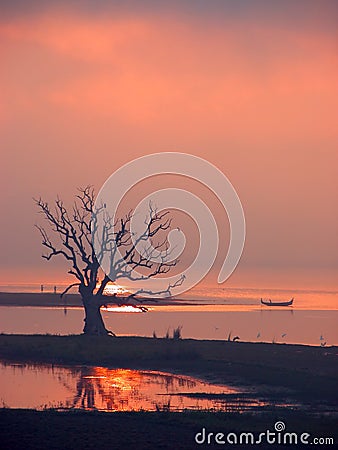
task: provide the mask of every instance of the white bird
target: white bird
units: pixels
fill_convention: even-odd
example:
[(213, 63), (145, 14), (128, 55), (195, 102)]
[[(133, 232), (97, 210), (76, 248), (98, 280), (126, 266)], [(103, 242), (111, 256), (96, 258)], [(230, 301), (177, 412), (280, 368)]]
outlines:
[(261, 335), (260, 332), (258, 332), (257, 337), (258, 339)]
[(286, 333), (284, 333), (280, 336), (283, 338), (288, 334)]

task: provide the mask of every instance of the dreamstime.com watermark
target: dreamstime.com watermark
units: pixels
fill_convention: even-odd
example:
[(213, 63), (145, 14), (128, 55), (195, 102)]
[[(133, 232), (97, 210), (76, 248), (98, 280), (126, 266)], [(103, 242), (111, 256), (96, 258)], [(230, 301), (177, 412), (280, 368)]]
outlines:
[(301, 445), (314, 444), (319, 446), (322, 445), (334, 445), (334, 437), (312, 437), (309, 433), (305, 432), (300, 433), (294, 432), (287, 432), (285, 423), (281, 421), (277, 421), (274, 425), (274, 430), (267, 429), (266, 431), (258, 433), (248, 432), (231, 432), (227, 433), (217, 432), (208, 432), (205, 427), (195, 435), (195, 442), (200, 445), (204, 444), (209, 445), (219, 444), (220, 445), (258, 445), (262, 444), (279, 445)]
[[(109, 217), (111, 223), (120, 223), (116, 215), (120, 204), (127, 193), (139, 183), (150, 178), (163, 175), (175, 175), (196, 181), (212, 192), (216, 197), (228, 216), (230, 233), (228, 250), (218, 276), (218, 283), (222, 283), (228, 279), (235, 269), (241, 257), (245, 240), (245, 221), (244, 212), (238, 194), (228, 178), (215, 166), (206, 160), (191, 154), (176, 152), (164, 152), (146, 155), (127, 163), (112, 174), (106, 181), (100, 190), (95, 202), (94, 211), (100, 211), (104, 207), (104, 213), (97, 216), (96, 225), (93, 234), (93, 246), (102, 270), (114, 281), (116, 273), (110, 274), (112, 266), (117, 267), (123, 258), (118, 247), (112, 259), (112, 249), (101, 241)], [(165, 296), (181, 294), (199, 283), (207, 274), (214, 264), (219, 248), (219, 225), (216, 221), (209, 207), (200, 197), (185, 189), (172, 187), (155, 190), (140, 201), (134, 210), (130, 224), (130, 235), (136, 251), (144, 257), (146, 247), (148, 263), (156, 263), (160, 261), (167, 263), (179, 258), (186, 246), (186, 237), (181, 227), (169, 230), (168, 237), (169, 246), (164, 252), (154, 248), (151, 236), (146, 241), (141, 237), (149, 216), (149, 205), (153, 204), (160, 211), (173, 209), (185, 213), (196, 223), (199, 235), (199, 246), (196, 257), (181, 275), (185, 283), (174, 285), (178, 275), (161, 274), (161, 277), (147, 278), (145, 289), (151, 293), (163, 291), (168, 285), (176, 286)], [(142, 274), (137, 271), (137, 265), (131, 265), (129, 278), (123, 281), (129, 291), (133, 292), (139, 290), (139, 282), (134, 283), (130, 280), (142, 278)]]

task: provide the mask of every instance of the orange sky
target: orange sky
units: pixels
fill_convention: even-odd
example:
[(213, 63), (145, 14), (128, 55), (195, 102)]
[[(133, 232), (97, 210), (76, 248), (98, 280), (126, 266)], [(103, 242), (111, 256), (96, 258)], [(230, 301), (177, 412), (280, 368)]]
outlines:
[(62, 278), (62, 261), (51, 265), (40, 259), (39, 238), (33, 227), (37, 219), (31, 197), (41, 195), (49, 199), (58, 194), (70, 201), (76, 187), (90, 183), (99, 189), (108, 176), (120, 166), (136, 157), (157, 151), (181, 151), (201, 156), (219, 167), (233, 183), (242, 201), (247, 221), (247, 242), (237, 278), (239, 283), (241, 271), (263, 271), (298, 270), (307, 273), (326, 272), (329, 285), (334, 285), (333, 271), (337, 268), (337, 84), (337, 10), (335, 2), (291, 2), (283, 2), (283, 9), (259, 0), (251, 2), (211, 2), (174, 1), (165, 7), (150, 1), (143, 4), (130, 0), (124, 8), (116, 2), (100, 2), (96, 10), (87, 2), (71, 7), (65, 2), (27, 2), (32, 8), (15, 1), (0, 7), (0, 136), (3, 159), (1, 180), (2, 196), (1, 279), (5, 281), (43, 277)]

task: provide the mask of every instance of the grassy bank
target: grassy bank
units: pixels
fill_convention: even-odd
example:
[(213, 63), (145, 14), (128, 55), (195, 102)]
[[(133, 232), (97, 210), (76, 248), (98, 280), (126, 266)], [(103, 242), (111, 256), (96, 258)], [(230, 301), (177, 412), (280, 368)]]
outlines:
[(177, 373), (195, 375), (210, 381), (229, 384), (265, 385), (272, 390), (281, 387), (289, 389), (292, 397), (312, 403), (320, 402), (337, 403), (336, 382), (338, 371), (337, 347), (323, 348), (297, 345), (188, 340), (159, 339), (135, 337), (123, 337), (115, 338), (109, 337), (95, 338), (84, 336), (17, 335), (0, 335), (0, 358), (11, 360), (73, 364), (96, 365), (115, 367), (138, 368), (173, 371)]
[[(336, 422), (331, 418), (316, 418), (303, 413), (285, 412), (281, 415), (265, 414), (256, 416), (247, 414), (245, 416), (238, 414), (197, 412), (175, 413), (61, 413), (53, 411), (40, 412), (25, 410), (0, 410), (0, 424), (1, 450), (55, 449), (70, 450), (110, 449), (119, 450), (129, 449), (146, 450), (186, 450), (200, 448), (228, 448), (228, 445), (196, 445), (194, 436), (204, 428), (209, 432), (217, 433), (222, 432), (225, 436), (229, 433), (251, 432), (257, 437), (259, 433), (269, 431), (274, 432), (274, 424), (278, 421), (284, 421), (287, 432), (309, 433), (309, 443), (315, 437), (333, 437), (337, 443)], [(277, 448), (273, 445), (260, 445), (256, 448)], [(282, 446), (282, 448), (302, 448), (298, 445)], [(250, 448), (250, 445), (241, 446), (235, 444), (235, 448)], [(321, 445), (319, 448), (335, 448), (334, 444), (328, 447)]]
[[(211, 433), (228, 433), (253, 432), (256, 437), (267, 430), (274, 432), (274, 424), (278, 421), (284, 421), (287, 432), (309, 433), (311, 441), (315, 437), (333, 437), (337, 443), (336, 417), (317, 414), (317, 407), (325, 403), (334, 409), (336, 403), (337, 347), (323, 348), (296, 345), (237, 343), (232, 342), (160, 339), (133, 337), (111, 338), (91, 338), (83, 336), (0, 335), (0, 359), (26, 362), (45, 362), (68, 365), (77, 364), (162, 370), (194, 375), (215, 382), (254, 385), (269, 390), (271, 394), (278, 392), (280, 387), (287, 388), (287, 398), (297, 398), (311, 405), (312, 411), (273, 408), (269, 413), (263, 411), (258, 413), (190, 412), (147, 412), (105, 413), (78, 411), (62, 412), (47, 410), (43, 411), (0, 409), (0, 450), (60, 449), (67, 450), (115, 449), (161, 450), (208, 448), (228, 448), (228, 445), (197, 445), (194, 436), (204, 428)], [(275, 448), (275, 445), (260, 445), (256, 448)], [(335, 445), (320, 445), (320, 448), (335, 448)], [(282, 448), (302, 448), (299, 444)], [(236, 448), (250, 448), (250, 446), (235, 445)]]

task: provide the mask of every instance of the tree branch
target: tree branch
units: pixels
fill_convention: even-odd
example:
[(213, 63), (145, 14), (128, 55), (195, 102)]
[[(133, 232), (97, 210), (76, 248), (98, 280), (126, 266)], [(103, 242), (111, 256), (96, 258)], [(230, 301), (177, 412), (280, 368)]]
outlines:
[(64, 298), (62, 297), (72, 288), (76, 286), (80, 286), (80, 283), (74, 283), (70, 285), (60, 294), (60, 298)]
[[(71, 266), (68, 273), (76, 277), (77, 282), (70, 285), (69, 289), (74, 286), (80, 286), (80, 293), (94, 295), (98, 298), (102, 296), (105, 288), (109, 282), (124, 278), (134, 281), (143, 281), (159, 275), (168, 273), (172, 267), (176, 266), (179, 260), (167, 261), (170, 254), (167, 238), (161, 239), (161, 233), (171, 229), (172, 220), (169, 216), (169, 211), (161, 212), (151, 203), (149, 203), (149, 215), (145, 221), (145, 229), (136, 237), (131, 230), (132, 210), (120, 219), (116, 220), (109, 215), (105, 204), (96, 205), (94, 199), (94, 190), (91, 185), (79, 190), (72, 208), (68, 211), (61, 199), (57, 198), (53, 210), (48, 203), (39, 198), (34, 200), (40, 212), (47, 222), (51, 231), (55, 233), (59, 242), (55, 243), (51, 240), (46, 230), (41, 225), (36, 225), (42, 238), (42, 244), (48, 251), (42, 257), (49, 260), (56, 256), (61, 255)], [(140, 289), (133, 297), (138, 294), (151, 295), (171, 294), (171, 290), (184, 282), (184, 276), (180, 276), (177, 281), (160, 292), (153, 293), (148, 290)], [(99, 286), (97, 287), (100, 270), (100, 264), (107, 255), (109, 258), (110, 270), (109, 274), (104, 276)], [(97, 242), (95, 248), (92, 239), (94, 235)], [(142, 273), (137, 273), (137, 268), (141, 269)], [(61, 295), (69, 292), (67, 288)], [(152, 242), (156, 239), (157, 243)]]

